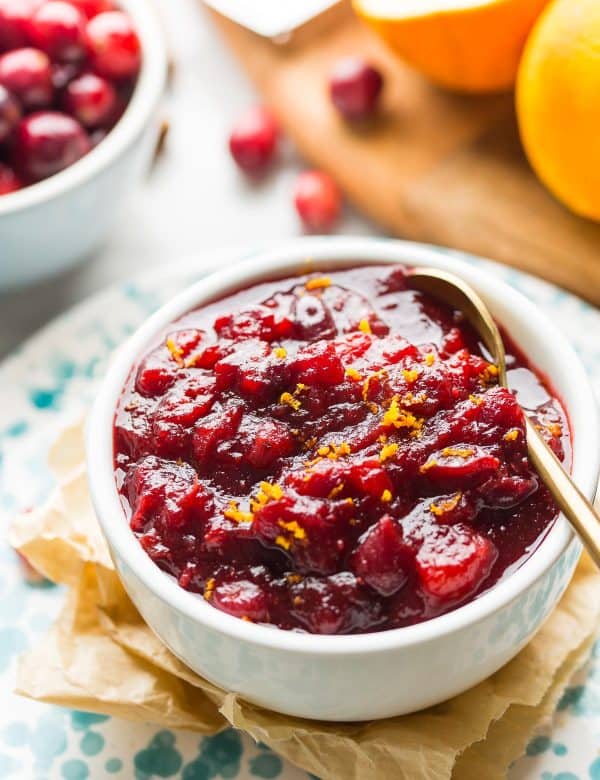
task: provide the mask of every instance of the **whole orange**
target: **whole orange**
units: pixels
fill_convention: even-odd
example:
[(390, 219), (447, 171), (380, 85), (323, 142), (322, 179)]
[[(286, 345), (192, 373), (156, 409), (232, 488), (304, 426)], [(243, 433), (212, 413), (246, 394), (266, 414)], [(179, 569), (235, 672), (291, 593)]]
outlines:
[(600, 0), (555, 0), (541, 16), (528, 41), (519, 71), (517, 90), (517, 110), (521, 137), (530, 162), (539, 177), (556, 197), (577, 214), (600, 221)]

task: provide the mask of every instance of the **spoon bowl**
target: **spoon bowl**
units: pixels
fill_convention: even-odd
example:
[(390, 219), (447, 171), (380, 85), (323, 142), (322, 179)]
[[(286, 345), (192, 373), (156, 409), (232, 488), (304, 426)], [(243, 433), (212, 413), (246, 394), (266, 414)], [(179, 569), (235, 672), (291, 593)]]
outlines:
[[(525, 419), (528, 454), (532, 464), (570, 524), (581, 539), (587, 551), (600, 569), (600, 517), (573, 481), (526, 413)], [(450, 305), (462, 313), (476, 330), (491, 356), (498, 370), (498, 381), (501, 386), (508, 388), (505, 349), (501, 334), (487, 306), (479, 295), (469, 284), (453, 273), (436, 268), (418, 267), (409, 271), (410, 286)]]

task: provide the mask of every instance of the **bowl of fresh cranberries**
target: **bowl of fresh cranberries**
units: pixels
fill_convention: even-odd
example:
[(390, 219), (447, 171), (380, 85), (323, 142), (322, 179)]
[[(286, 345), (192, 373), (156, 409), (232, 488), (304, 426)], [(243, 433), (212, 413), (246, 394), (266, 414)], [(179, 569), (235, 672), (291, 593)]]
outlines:
[(86, 256), (105, 239), (124, 199), (141, 178), (150, 161), (159, 129), (157, 113), (165, 82), (167, 63), (165, 39), (154, 9), (144, 0), (0, 0), (0, 234), (2, 238), (2, 258), (0, 262), (0, 288), (10, 287), (53, 274)]
[[(600, 447), (596, 404), (583, 366), (558, 328), (525, 297), (484, 270), (440, 250), (403, 242), (353, 238), (297, 240), (218, 272), (188, 288), (148, 320), (118, 353), (102, 384), (87, 427), (88, 478), (96, 512), (124, 586), (148, 623), (178, 657), (207, 679), (258, 704), (292, 715), (328, 720), (353, 721), (397, 715), (438, 703), (476, 684), (512, 658), (534, 634), (567, 587), (581, 548), (528, 459), (523, 419), (528, 413), (584, 492), (591, 497), (598, 482)], [(504, 330), (511, 392), (498, 386), (498, 371), (463, 314), (410, 287), (408, 266), (445, 268), (467, 279), (484, 297)]]

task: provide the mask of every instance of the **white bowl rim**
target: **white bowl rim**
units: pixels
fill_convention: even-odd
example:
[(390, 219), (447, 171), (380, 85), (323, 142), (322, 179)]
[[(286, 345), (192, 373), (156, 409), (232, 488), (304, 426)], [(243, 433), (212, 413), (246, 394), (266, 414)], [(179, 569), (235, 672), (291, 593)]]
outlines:
[(139, 75), (130, 101), (116, 125), (98, 145), (82, 158), (62, 171), (44, 180), (27, 186), (20, 190), (0, 197), (0, 218), (41, 204), (83, 183), (111, 164), (138, 135), (146, 124), (164, 92), (167, 72), (167, 47), (164, 32), (161, 28), (160, 19), (155, 5), (144, 0), (119, 0), (119, 4), (130, 14), (140, 38), (142, 49), (142, 62)]
[[(117, 352), (100, 388), (87, 423), (86, 440), (88, 476), (92, 500), (105, 536), (125, 564), (153, 594), (173, 609), (200, 624), (236, 640), (268, 648), (315, 656), (381, 652), (416, 645), (455, 633), (488, 617), (515, 600), (545, 574), (566, 550), (575, 537), (565, 518), (561, 515), (532, 555), (516, 570), (474, 600), (441, 616), (412, 626), (354, 635), (320, 635), (290, 631), (243, 621), (214, 608), (199, 596), (180, 587), (173, 578), (160, 570), (143, 550), (126, 521), (114, 478), (113, 461), (113, 423), (116, 404), (133, 364), (162, 329), (185, 312), (246, 285), (278, 275), (305, 272), (307, 259), (315, 270), (328, 266), (349, 267), (366, 263), (428, 264), (454, 271), (472, 283), (493, 306), (494, 298), (512, 302), (512, 307), (526, 324), (525, 330), (547, 333), (545, 339), (569, 366), (569, 381), (577, 398), (577, 408), (569, 411), (573, 432), (573, 474), (579, 486), (589, 498), (593, 498), (600, 470), (600, 447), (598, 411), (590, 381), (580, 360), (560, 330), (525, 296), (488, 272), (467, 263), (446, 250), (405, 241), (355, 237), (310, 237), (284, 242), (269, 250), (256, 253), (226, 269), (213, 272), (177, 295), (149, 318)], [(587, 424), (572, 424), (575, 415)]]

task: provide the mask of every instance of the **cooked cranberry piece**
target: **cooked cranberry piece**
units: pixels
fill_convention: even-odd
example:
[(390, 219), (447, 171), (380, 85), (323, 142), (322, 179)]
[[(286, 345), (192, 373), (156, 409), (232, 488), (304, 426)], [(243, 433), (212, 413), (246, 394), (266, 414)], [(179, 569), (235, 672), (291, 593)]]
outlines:
[(151, 397), (161, 395), (174, 383), (179, 367), (172, 355), (165, 346), (161, 346), (149, 353), (139, 366), (136, 376), (135, 385), (137, 392), (144, 396)]
[(353, 570), (360, 577), (372, 588), (384, 596), (389, 596), (397, 592), (406, 582), (414, 564), (412, 550), (403, 542), (401, 526), (396, 523), (389, 515), (385, 515), (373, 526), (366, 533), (361, 539), (353, 557)]
[(309, 385), (317, 384), (330, 385), (336, 385), (344, 380), (344, 367), (332, 343), (319, 341), (302, 348), (291, 363), (290, 368), (297, 382)]
[(0, 0), (0, 52), (18, 48), (27, 45), (28, 41), (28, 29), (31, 16), (37, 6), (40, 4), (41, 0)]
[(22, 183), (14, 171), (8, 166), (0, 162), (0, 195), (4, 195), (9, 194), (18, 190), (23, 186)]
[(297, 299), (293, 311), (293, 316), (295, 323), (295, 334), (298, 339), (308, 341), (333, 338), (338, 333), (332, 312), (320, 297), (315, 295), (304, 295)]
[(295, 207), (306, 229), (313, 232), (327, 232), (331, 230), (339, 219), (341, 211), (341, 196), (338, 188), (332, 177), (322, 171), (310, 170), (299, 174), (294, 190), (294, 201)]
[(500, 466), (500, 460), (486, 449), (478, 446), (465, 444), (457, 444), (432, 453), (420, 469), (421, 474), (429, 481), (435, 485), (450, 489), (457, 487), (471, 487), (488, 479)]
[(265, 592), (254, 582), (246, 580), (220, 583), (214, 590), (211, 597), (211, 601), (215, 607), (236, 617), (250, 620), (256, 622), (261, 622), (267, 620), (268, 604)]
[(154, 520), (169, 528), (184, 527), (204, 513), (208, 502), (200, 487), (196, 473), (189, 465), (148, 456), (131, 467), (126, 477), (125, 484), (132, 510), (131, 526), (135, 530), (142, 530)]
[(250, 109), (242, 115), (232, 130), (229, 140), (229, 147), (232, 157), (240, 168), (246, 173), (252, 176), (259, 176), (264, 175), (271, 164), (276, 154), (278, 138), (278, 126), (272, 114), (265, 107), (259, 106)]
[(114, 114), (117, 102), (117, 96), (113, 86), (107, 80), (92, 73), (88, 73), (72, 80), (66, 88), (63, 99), (63, 108), (87, 128), (94, 128), (110, 123)]
[(214, 329), (221, 338), (231, 339), (250, 338), (256, 338), (268, 341), (280, 340), (292, 335), (293, 325), (288, 318), (265, 306), (261, 305), (242, 310), (234, 313), (217, 318), (214, 324)]
[(87, 42), (90, 51), (94, 69), (102, 76), (115, 80), (129, 79), (135, 76), (139, 70), (141, 62), (141, 46), (138, 36), (128, 15), (119, 11), (102, 12), (95, 16), (88, 22), (86, 30)]
[(300, 496), (294, 499), (286, 494), (283, 498), (269, 502), (255, 511), (253, 529), (258, 538), (266, 545), (273, 545), (286, 552), (293, 560), (296, 571), (329, 574), (337, 570), (345, 553), (349, 551), (342, 536), (342, 529), (347, 523), (349, 510), (337, 515), (331, 512), (325, 501), (304, 496)]
[(40, 6), (31, 19), (29, 27), (30, 36), (34, 44), (49, 55), (53, 59), (65, 61), (79, 60), (85, 56), (85, 32), (86, 18), (84, 14), (72, 4), (63, 0), (49, 0)]
[(422, 586), (429, 595), (442, 602), (451, 602), (464, 598), (477, 589), (489, 574), (498, 553), (492, 542), (464, 526), (456, 526), (439, 526), (428, 533), (417, 555), (416, 562), (417, 569)]
[(234, 435), (238, 428), (244, 411), (241, 406), (237, 405), (225, 410), (219, 410), (211, 413), (196, 423), (193, 433), (193, 450), (195, 459), (200, 467), (206, 466), (213, 457), (218, 444)]
[(161, 400), (152, 416), (152, 439), (155, 450), (160, 456), (175, 458), (184, 456), (191, 441), (192, 433), (191, 429), (198, 420), (209, 412), (213, 405), (216, 398), (215, 382), (211, 377), (199, 376), (192, 379), (184, 385), (177, 385), (166, 393)]
[(52, 103), (53, 97), (53, 90), (51, 64), (47, 55), (38, 49), (32, 48), (21, 48), (3, 54), (0, 58), (0, 83), (16, 97), (27, 110), (46, 107)]
[(360, 57), (347, 57), (336, 62), (330, 74), (330, 96), (333, 103), (343, 116), (350, 120), (361, 120), (366, 118), (374, 112), (383, 86), (383, 79), (379, 71)]
[(116, 5), (110, 0), (69, 0), (70, 3), (84, 13), (89, 20), (100, 13), (114, 10)]
[(49, 111), (35, 113), (25, 117), (17, 128), (14, 155), (17, 167), (28, 180), (37, 181), (53, 175), (71, 165), (87, 153), (91, 147), (87, 134), (76, 120), (62, 113)]
[(342, 634), (361, 631), (378, 624), (381, 618), (381, 605), (358, 581), (350, 572), (342, 572), (324, 579), (306, 578), (292, 588), (292, 613), (311, 633), (324, 634)]
[(17, 100), (7, 89), (0, 85), (0, 145), (8, 140), (13, 133), (21, 117), (21, 109)]
[(255, 469), (263, 469), (269, 467), (277, 460), (291, 455), (295, 449), (295, 441), (287, 425), (281, 422), (265, 420), (255, 428), (255, 435), (246, 455), (249, 462)]

